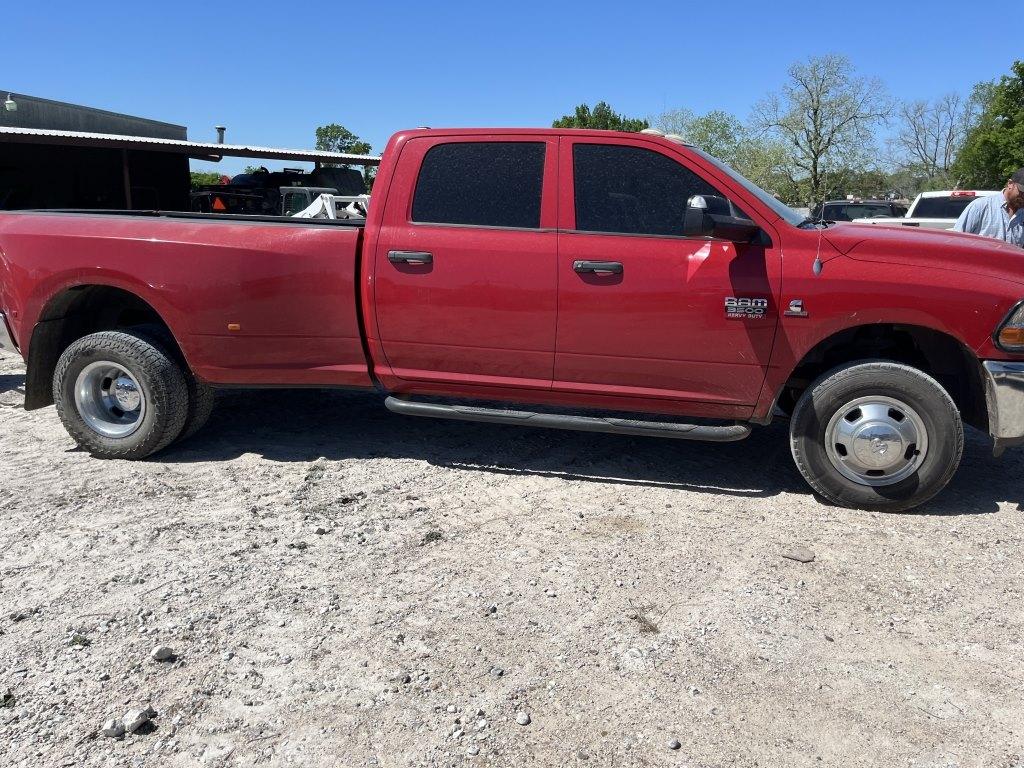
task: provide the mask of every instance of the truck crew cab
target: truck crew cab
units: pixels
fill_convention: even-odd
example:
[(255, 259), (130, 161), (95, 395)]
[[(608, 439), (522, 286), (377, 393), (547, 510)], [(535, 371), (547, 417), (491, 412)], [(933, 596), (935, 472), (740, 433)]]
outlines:
[(735, 441), (774, 418), (789, 418), (792, 455), (810, 486), (834, 504), (895, 511), (921, 504), (945, 486), (961, 459), (965, 422), (991, 434), (997, 453), (1024, 440), (1024, 253), (1013, 246), (954, 233), (815, 223), (799, 215), (707, 154), (666, 135), (551, 129), (418, 130), (398, 132), (386, 148), (366, 221), (181, 213), (18, 212), (0, 214), (0, 347), (17, 350), (27, 362), (26, 409), (55, 405), (71, 437), (97, 457), (142, 459), (195, 432), (207, 418), (216, 386), (344, 386), (380, 391), (386, 407), (404, 414), (697, 440)]

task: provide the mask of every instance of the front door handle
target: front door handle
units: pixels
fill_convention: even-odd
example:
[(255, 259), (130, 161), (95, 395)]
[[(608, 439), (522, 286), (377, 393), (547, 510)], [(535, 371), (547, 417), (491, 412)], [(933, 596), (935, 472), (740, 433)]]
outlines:
[(431, 253), (419, 251), (407, 251), (393, 250), (388, 252), (388, 258), (391, 263), (402, 264), (400, 263), (419, 265), (432, 264), (433, 258)]
[(590, 273), (598, 275), (603, 275), (622, 274), (623, 270), (623, 266), (621, 262), (603, 261), (578, 260), (573, 262), (573, 269), (578, 273)]

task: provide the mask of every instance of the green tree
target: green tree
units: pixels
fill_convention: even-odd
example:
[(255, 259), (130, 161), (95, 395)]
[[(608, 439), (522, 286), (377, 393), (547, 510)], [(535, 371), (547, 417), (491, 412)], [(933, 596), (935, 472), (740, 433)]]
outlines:
[[(320, 126), (316, 129), (316, 141), (315, 146), (316, 150), (362, 155), (371, 154), (372, 148), (368, 142), (363, 141), (356, 135), (340, 124), (331, 123), (326, 125)], [(367, 193), (371, 191), (376, 174), (376, 168), (371, 166), (363, 166), (361, 169)], [(351, 168), (351, 164), (344, 164), (340, 167)]]
[(903, 166), (919, 168), (926, 178), (946, 177), (963, 143), (974, 118), (972, 112), (975, 102), (956, 93), (949, 93), (933, 101), (918, 100), (901, 102), (896, 111), (898, 128), (891, 142)]
[(796, 179), (790, 155), (785, 146), (778, 142), (750, 136), (747, 140), (738, 146), (736, 156), (731, 164), (738, 172), (763, 189), (775, 195), (788, 204), (798, 206), (807, 198), (803, 187)]
[(799, 175), (807, 178), (809, 185), (808, 203), (820, 202), (823, 198), (827, 176), (840, 168), (861, 169), (867, 167), (874, 155), (875, 128), (885, 120), (890, 108), (889, 100), (880, 81), (856, 77), (852, 63), (845, 56), (828, 55), (793, 64), (788, 71), (789, 79), (779, 92), (771, 94), (755, 106), (751, 125), (758, 134), (783, 142), (790, 152), (792, 161)]
[(981, 106), (979, 118), (969, 132), (953, 166), (953, 174), (963, 185), (999, 190), (1014, 171), (1024, 166), (1024, 61), (1017, 60), (1012, 66), (1010, 75), (1003, 76), (997, 84), (983, 83), (976, 86), (973, 96)]
[(371, 150), (371, 145), (363, 141), (356, 135), (343, 126), (333, 123), (320, 126), (315, 130), (316, 140), (315, 146), (316, 150), (352, 154), (369, 154)]
[(789, 202), (799, 204), (799, 198), (792, 199), (799, 185), (793, 180), (793, 169), (789, 163), (789, 153), (780, 142), (758, 137), (735, 116), (723, 111), (715, 110), (703, 115), (696, 115), (688, 109), (678, 109), (661, 114), (653, 119), (654, 126), (668, 134), (675, 134), (730, 166), (755, 184)]
[(734, 167), (741, 147), (748, 138), (745, 128), (735, 116), (720, 110), (715, 110), (699, 116), (687, 109), (679, 109), (666, 112), (654, 118), (654, 126), (665, 133), (677, 135), (715, 157)]
[(194, 191), (198, 190), (200, 187), (219, 184), (221, 179), (221, 173), (214, 171), (205, 172), (203, 171), (190, 171), (190, 177), (191, 189)]
[(827, 184), (824, 194), (827, 199), (841, 199), (850, 195), (861, 198), (878, 198), (886, 193), (890, 184), (890, 175), (881, 169), (873, 168), (851, 168), (841, 167), (834, 170), (826, 180)]
[(553, 128), (582, 128), (631, 132), (638, 132), (650, 127), (647, 119), (633, 118), (627, 118), (615, 112), (607, 102), (599, 101), (592, 110), (587, 104), (582, 104), (576, 107), (573, 115), (565, 115), (552, 123)]

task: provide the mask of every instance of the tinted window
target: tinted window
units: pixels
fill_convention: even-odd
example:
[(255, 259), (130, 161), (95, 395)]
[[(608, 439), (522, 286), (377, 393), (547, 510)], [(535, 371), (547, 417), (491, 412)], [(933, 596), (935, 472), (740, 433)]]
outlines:
[(863, 204), (865, 205), (851, 206), (848, 210), (851, 219), (856, 218), (889, 217), (896, 215), (892, 206), (885, 204)]
[(862, 204), (842, 204), (825, 206), (825, 218), (834, 221), (850, 221), (856, 218), (889, 217), (897, 215), (889, 204)]
[(711, 185), (669, 157), (643, 148), (615, 145), (577, 144), (573, 147), (576, 229), (584, 231), (658, 235), (681, 235), (684, 215), (688, 198), (697, 194), (719, 197), (724, 204), (729, 204)]
[(545, 144), (537, 142), (464, 142), (438, 145), (429, 150), (424, 158), (415, 189), (412, 216), (416, 222), (528, 228), (539, 228)]
[(285, 216), (292, 216), (309, 206), (311, 201), (308, 192), (304, 191), (289, 191), (284, 193), (283, 198), (283, 210)]
[(927, 218), (958, 218), (965, 208), (977, 198), (973, 197), (960, 197), (954, 198), (938, 197), (920, 198), (914, 211), (914, 217)]

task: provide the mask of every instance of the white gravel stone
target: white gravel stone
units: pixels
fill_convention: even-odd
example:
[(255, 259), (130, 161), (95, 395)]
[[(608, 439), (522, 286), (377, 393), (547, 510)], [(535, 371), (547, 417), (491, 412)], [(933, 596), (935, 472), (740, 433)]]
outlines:
[(122, 722), (114, 718), (110, 718), (104, 722), (101, 728), (101, 734), (108, 737), (115, 738), (122, 737), (125, 733), (125, 727)]
[(171, 647), (164, 645), (158, 645), (152, 649), (150, 654), (153, 659), (157, 661), (164, 661), (172, 659), (175, 655), (173, 650)]
[(525, 712), (521, 711), (516, 714), (516, 721), (519, 725), (524, 726), (531, 724), (531, 718), (529, 714)]
[(128, 710), (123, 717), (123, 722), (125, 730), (130, 733), (135, 732), (151, 719), (150, 710), (146, 709), (133, 708)]
[(802, 563), (809, 563), (814, 561), (816, 556), (814, 552), (806, 546), (800, 545), (796, 545), (790, 547), (782, 552), (782, 557)]

